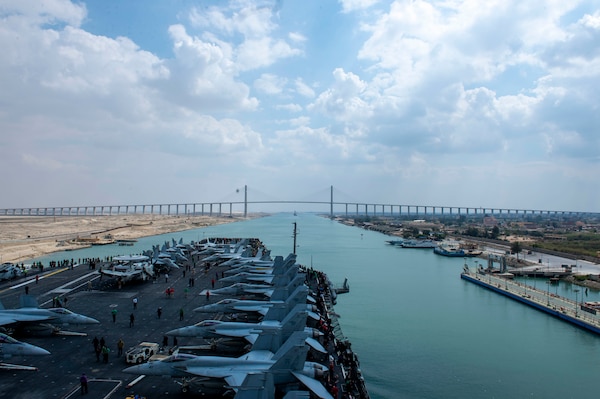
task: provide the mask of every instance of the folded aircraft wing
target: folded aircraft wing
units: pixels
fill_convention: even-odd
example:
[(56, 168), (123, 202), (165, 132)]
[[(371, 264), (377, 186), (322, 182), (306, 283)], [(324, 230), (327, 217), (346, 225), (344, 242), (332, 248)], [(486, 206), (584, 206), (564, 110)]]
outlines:
[(292, 371), (292, 374), (304, 385), (312, 392), (318, 397), (324, 399), (333, 399), (333, 397), (325, 388), (320, 382), (312, 378), (300, 373)]
[(229, 376), (225, 377), (225, 380), (229, 386), (237, 390), (237, 388), (241, 386), (246, 378), (246, 377), (248, 373), (246, 372), (234, 372), (236, 373), (231, 373)]
[(232, 367), (210, 367), (192, 366), (186, 368), (186, 372), (193, 375), (202, 377), (215, 378), (225, 379), (228, 383), (233, 386), (239, 386), (243, 381), (247, 373), (243, 371), (237, 371)]
[(232, 307), (234, 310), (248, 312), (257, 312), (264, 316), (268, 311), (269, 307), (265, 305), (237, 305)]
[(266, 288), (247, 288), (244, 290), (248, 293), (253, 294), (260, 294), (264, 295), (268, 297), (271, 297), (273, 293), (274, 289), (275, 288), (264, 289)]
[(312, 348), (315, 350), (325, 354), (327, 353), (327, 351), (318, 341), (311, 337), (307, 337), (306, 339), (306, 343)]
[(225, 336), (232, 337), (242, 338), (250, 334), (250, 328), (238, 329), (219, 329), (215, 329), (213, 333)]

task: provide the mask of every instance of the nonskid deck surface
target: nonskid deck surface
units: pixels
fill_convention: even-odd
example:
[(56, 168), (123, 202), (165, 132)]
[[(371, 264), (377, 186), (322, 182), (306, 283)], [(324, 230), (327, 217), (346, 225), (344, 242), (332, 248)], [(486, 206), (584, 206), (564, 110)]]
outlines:
[[(81, 395), (79, 378), (84, 372), (89, 380), (88, 398), (121, 398), (135, 394), (149, 398), (168, 397), (189, 397), (190, 393), (184, 394), (177, 380), (165, 377), (146, 377), (138, 380), (137, 376), (121, 372), (127, 365), (124, 354), (118, 355), (117, 343), (121, 338), (125, 343), (123, 352), (141, 342), (156, 342), (162, 344), (167, 331), (216, 317), (212, 314), (193, 313), (193, 309), (205, 304), (217, 302), (225, 297), (213, 295), (207, 298), (205, 292), (213, 288), (213, 280), (217, 283), (226, 267), (212, 265), (206, 271), (200, 257), (194, 260), (195, 268), (191, 265), (169, 272), (168, 282), (163, 274), (154, 281), (126, 283), (119, 289), (115, 281), (97, 274), (99, 264), (94, 271), (87, 264), (44, 270), (36, 284), (34, 275), (30, 274), (27, 278), (0, 284), (0, 299), (6, 309), (19, 307), (19, 295), (25, 293), (25, 286), (29, 287), (29, 294), (36, 297), (41, 307), (50, 307), (55, 296), (67, 296), (66, 308), (99, 320), (101, 324), (63, 327), (63, 334), (55, 336), (18, 337), (23, 341), (39, 346), (50, 351), (52, 355), (33, 357), (15, 357), (3, 360), (9, 363), (37, 367), (38, 371), (0, 371), (0, 396), (17, 398), (67, 398)], [(111, 351), (107, 363), (103, 363), (102, 354), (97, 362), (92, 341), (94, 337), (103, 338)], [(177, 342), (178, 346), (198, 345), (198, 338), (181, 338)], [(174, 346), (173, 338), (169, 337), (166, 352)], [(328, 345), (332, 355), (337, 358), (334, 345)], [(165, 291), (171, 287), (175, 292), (168, 297)], [(130, 314), (134, 314), (134, 326), (130, 327)], [(112, 318), (113, 309), (117, 310), (115, 323)], [(139, 298), (134, 310), (133, 298)], [(343, 383), (343, 376), (339, 376), (338, 383)], [(160, 306), (161, 318), (156, 314)], [(179, 319), (183, 309), (183, 320)], [(336, 371), (343, 372), (337, 366)]]

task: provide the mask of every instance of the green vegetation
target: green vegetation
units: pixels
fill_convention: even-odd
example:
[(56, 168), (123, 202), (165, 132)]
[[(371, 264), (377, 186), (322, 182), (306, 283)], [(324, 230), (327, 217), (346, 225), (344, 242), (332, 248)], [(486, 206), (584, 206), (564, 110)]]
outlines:
[(512, 243), (511, 244), (510, 249), (513, 254), (514, 252), (517, 256), (517, 261), (519, 258), (519, 254), (522, 250), (523, 249), (521, 243), (517, 241), (516, 241)]
[(534, 245), (535, 247), (579, 255), (585, 255), (595, 257), (597, 256), (597, 251), (600, 251), (600, 235), (592, 233), (570, 233), (564, 235), (565, 240), (551, 240), (537, 241)]
[(576, 281), (582, 282), (587, 280), (590, 276), (588, 275), (573, 275), (573, 276)]

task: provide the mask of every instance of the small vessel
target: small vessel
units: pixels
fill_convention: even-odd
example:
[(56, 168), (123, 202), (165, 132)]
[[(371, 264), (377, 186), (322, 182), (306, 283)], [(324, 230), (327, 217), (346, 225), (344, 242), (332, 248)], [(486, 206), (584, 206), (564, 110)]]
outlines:
[(444, 256), (453, 257), (474, 257), (482, 254), (482, 251), (477, 250), (474, 248), (469, 248), (465, 250), (460, 244), (459, 242), (453, 241), (444, 241), (434, 248), (434, 253)]
[(437, 247), (437, 243), (435, 241), (427, 239), (413, 239), (411, 240), (404, 240), (400, 245), (404, 248), (435, 248)]
[(455, 242), (443, 242), (434, 248), (434, 253), (444, 256), (453, 257), (462, 257), (466, 256), (465, 251), (460, 247), (459, 243)]
[(385, 242), (391, 245), (401, 246), (404, 241), (405, 240), (399, 239), (397, 240), (388, 240)]

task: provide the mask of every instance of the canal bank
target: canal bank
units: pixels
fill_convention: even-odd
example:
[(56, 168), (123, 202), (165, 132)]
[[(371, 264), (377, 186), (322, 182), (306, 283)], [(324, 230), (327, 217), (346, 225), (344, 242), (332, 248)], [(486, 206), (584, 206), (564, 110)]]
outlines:
[(480, 273), (471, 271), (466, 265), (461, 274), (462, 279), (488, 289), (522, 303), (589, 331), (600, 335), (600, 317), (596, 309), (596, 305), (591, 303), (583, 302), (583, 290), (581, 290), (581, 295), (579, 295), (579, 289), (576, 290), (577, 296), (575, 301), (550, 292), (550, 282), (548, 281), (546, 285), (547, 290), (541, 290), (508, 278), (498, 276), (491, 273)]

